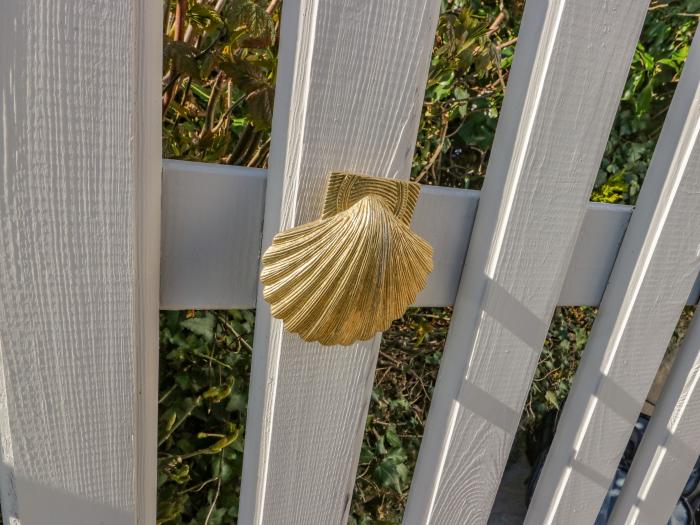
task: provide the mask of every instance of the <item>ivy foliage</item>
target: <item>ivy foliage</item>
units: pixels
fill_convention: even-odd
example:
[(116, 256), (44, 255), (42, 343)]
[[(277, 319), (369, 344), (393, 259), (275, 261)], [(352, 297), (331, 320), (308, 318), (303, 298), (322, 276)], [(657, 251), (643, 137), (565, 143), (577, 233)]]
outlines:
[(232, 523), (237, 517), (242, 466), (243, 445), (254, 317), (251, 311), (165, 312), (161, 313), (160, 348), (158, 490), (158, 523), (199, 524), (219, 525)]
[(498, 2), (454, 0), (450, 2), (443, 1), (427, 85), (412, 172), (413, 180), (426, 184), (480, 189), (483, 179), (516, 41), (517, 25), (524, 5), (523, 1)]
[(213, 3), (188, 0), (169, 0), (164, 19), (163, 139), (164, 157), (257, 166), (264, 164), (268, 152), (274, 93), (279, 15), (277, 4), (262, 3), (256, 0), (224, 0)]
[(686, 0), (684, 1), (654, 2), (645, 22), (644, 29), (635, 52), (630, 72), (592, 196), (593, 201), (634, 204), (650, 160), (692, 41), (700, 10), (700, 0)]

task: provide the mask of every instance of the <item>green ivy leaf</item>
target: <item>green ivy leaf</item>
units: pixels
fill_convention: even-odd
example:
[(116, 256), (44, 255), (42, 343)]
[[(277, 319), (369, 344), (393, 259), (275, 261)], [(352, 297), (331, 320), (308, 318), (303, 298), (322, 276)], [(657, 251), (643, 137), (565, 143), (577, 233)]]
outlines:
[(688, 11), (692, 13), (696, 12), (700, 12), (700, 0), (689, 0), (687, 8)]
[(385, 436), (386, 441), (390, 447), (396, 448), (397, 447), (401, 447), (402, 444), (396, 432), (396, 429), (394, 425), (390, 425), (387, 430)]
[(272, 118), (274, 95), (274, 89), (270, 86), (266, 86), (252, 92), (246, 99), (246, 104), (250, 120), (254, 127), (258, 130), (266, 130), (270, 129)]
[(224, 24), (224, 23), (219, 13), (211, 7), (203, 3), (193, 3), (190, 6), (186, 14), (186, 20), (196, 28), (203, 31), (209, 32), (220, 29)]
[(227, 13), (227, 24), (231, 32), (239, 35), (239, 39), (236, 44), (243, 48), (265, 48), (273, 45), (275, 38), (275, 26), (271, 16), (262, 5), (250, 0), (234, 2), (234, 6)]
[(226, 408), (226, 412), (245, 412), (247, 405), (247, 399), (243, 394), (239, 393), (233, 393), (229, 398)]
[(203, 317), (195, 317), (182, 321), (181, 325), (194, 333), (203, 337), (208, 342), (212, 341), (214, 337), (214, 329), (216, 322), (215, 316), (208, 314)]
[(409, 472), (405, 464), (397, 462), (390, 458), (386, 458), (374, 470), (374, 477), (380, 485), (391, 488), (398, 492), (401, 492), (403, 483), (407, 481)]
[(217, 455), (212, 458), (212, 475), (217, 477), (221, 477), (222, 482), (226, 482), (230, 480), (234, 472), (232, 467), (230, 463), (224, 459), (222, 460), (221, 455)]
[(192, 45), (181, 41), (174, 41), (167, 37), (164, 40), (164, 47), (163, 51), (164, 63), (166, 67), (171, 60), (174, 68), (178, 72), (194, 78), (199, 78), (200, 74), (200, 67), (195, 57), (196, 51)]
[(642, 116), (648, 113), (651, 107), (653, 96), (653, 78), (652, 78), (637, 96), (635, 100), (635, 112), (638, 116)]
[(559, 405), (557, 397), (554, 391), (548, 390), (545, 394), (545, 398), (549, 404), (550, 403), (553, 407), (559, 409)]

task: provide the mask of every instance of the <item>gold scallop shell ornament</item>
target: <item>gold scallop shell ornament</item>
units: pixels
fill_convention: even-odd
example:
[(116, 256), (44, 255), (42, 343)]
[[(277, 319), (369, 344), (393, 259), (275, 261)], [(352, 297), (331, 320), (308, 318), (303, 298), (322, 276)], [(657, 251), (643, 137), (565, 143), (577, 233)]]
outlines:
[(386, 330), (395, 319), (401, 317), (423, 287), (433, 266), (431, 246), (410, 229), (411, 218), (420, 192), (420, 184), (345, 173), (332, 173), (328, 180), (324, 207), (321, 219), (278, 233), (262, 258), (261, 281), (264, 285), (263, 296), (270, 305), (272, 315), (284, 322), (284, 327), (307, 341), (316, 341), (324, 345), (349, 345), (355, 341), (371, 339), (376, 333)]

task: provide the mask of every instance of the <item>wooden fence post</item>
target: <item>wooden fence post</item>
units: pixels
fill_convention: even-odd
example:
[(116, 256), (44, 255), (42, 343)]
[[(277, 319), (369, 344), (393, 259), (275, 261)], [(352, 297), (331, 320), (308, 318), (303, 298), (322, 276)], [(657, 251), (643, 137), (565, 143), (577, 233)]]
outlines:
[(161, 5), (150, 0), (94, 0), (86, 3), (69, 0), (7, 0), (0, 15), (0, 124), (2, 131), (0, 145), (0, 428), (2, 452), (0, 487), (5, 524), (153, 524), (155, 520), (155, 481), (157, 398), (158, 291), (160, 196), (160, 145)]
[[(266, 248), (277, 231), (320, 217), (326, 178), (331, 170), (344, 170), (384, 177), (409, 178), (410, 170), (439, 8), (436, 0), (386, 0), (379, 2), (348, 0), (304, 0), (284, 3), (262, 249)], [(347, 347), (327, 347), (306, 343), (284, 331), (280, 322), (271, 318), (259, 289), (239, 524), (248, 525), (345, 523), (348, 516), (374, 374), (379, 338)]]

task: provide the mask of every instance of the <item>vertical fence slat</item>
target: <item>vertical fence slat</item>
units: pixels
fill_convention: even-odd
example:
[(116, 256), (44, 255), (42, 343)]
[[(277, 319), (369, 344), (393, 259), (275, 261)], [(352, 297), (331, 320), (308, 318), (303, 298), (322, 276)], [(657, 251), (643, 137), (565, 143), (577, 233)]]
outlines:
[(134, 108), (136, 112), (134, 119), (135, 172), (133, 180), (136, 194), (134, 203), (136, 220), (135, 229), (137, 251), (135, 259), (136, 283), (134, 313), (136, 350), (135, 355), (137, 405), (135, 409), (135, 458), (136, 521), (138, 525), (151, 525), (155, 523), (157, 512), (157, 469), (159, 366), (159, 331), (161, 234), (162, 138), (161, 104), (162, 60), (162, 6), (160, 2), (149, 0), (133, 0), (135, 7), (133, 19), (136, 75)]
[[(11, 0), (4, 2), (0, 19), (0, 127), (0, 383), (0, 426), (2, 454), (0, 485), (5, 523), (73, 525), (83, 523), (111, 525), (153, 523), (155, 515), (155, 417), (157, 378), (152, 367), (157, 355), (160, 146), (159, 141), (160, 11), (158, 3), (144, 0), (74, 2), (70, 0)], [(133, 471), (146, 459), (148, 471)]]
[[(347, 170), (376, 176), (405, 178), (409, 175), (439, 6), (435, 0), (388, 0), (380, 2), (358, 2), (354, 0), (306, 0), (283, 3), (282, 31), (263, 237), (263, 250), (277, 231), (320, 217), (327, 173), (333, 170)], [(297, 337), (282, 330), (282, 324), (270, 318), (269, 309), (259, 293), (245, 451), (240, 524), (276, 524), (343, 523), (347, 520), (375, 367), (379, 338), (347, 347), (326, 347), (301, 342)]]
[(643, 439), (638, 449), (609, 522), (612, 525), (618, 524), (663, 525), (667, 523), (700, 453), (700, 393), (697, 388), (700, 377), (700, 316), (692, 321), (672, 368)]
[(697, 225), (700, 214), (700, 64), (700, 39), (696, 36), (661, 134), (583, 356), (560, 420), (557, 431), (527, 516), (526, 523), (590, 523), (594, 521), (684, 305), (700, 268), (700, 230)]
[(531, 0), (526, 4), (513, 66), (458, 293), (453, 318), (404, 519), (404, 524), (473, 524), (486, 523), (512, 443), (520, 415), (587, 206), (591, 191), (648, 4), (642, 0), (576, 2)]

